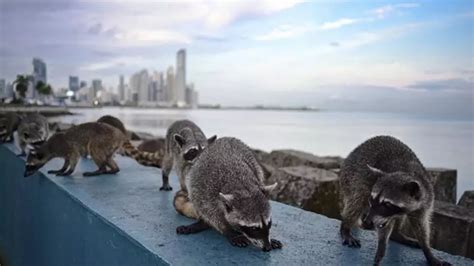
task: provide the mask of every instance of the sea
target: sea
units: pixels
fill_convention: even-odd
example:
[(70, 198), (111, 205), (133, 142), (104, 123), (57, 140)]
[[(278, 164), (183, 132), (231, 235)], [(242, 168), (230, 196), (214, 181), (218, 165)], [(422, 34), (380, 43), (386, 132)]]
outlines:
[(194, 109), (190, 110), (178, 109), (153, 109), (122, 107), (103, 107), (101, 108), (84, 108), (70, 109), (75, 115), (56, 117), (52, 120), (76, 124), (97, 120), (100, 116), (108, 114), (118, 117), (129, 130), (145, 132), (160, 136), (164, 136), (169, 125), (174, 121), (182, 119), (188, 119), (193, 121), (202, 128), (206, 135), (230, 136), (239, 138), (253, 148), (257, 148), (268, 152), (277, 149), (295, 149), (321, 156), (326, 155), (336, 155), (345, 157), (359, 144), (371, 137), (379, 135), (390, 135), (399, 139), (412, 148), (426, 167), (440, 167), (458, 169), (458, 180), (457, 195), (459, 199), (465, 190), (474, 190), (474, 121), (470, 120), (440, 118), (420, 115), (370, 112), (303, 111), (261, 110)]

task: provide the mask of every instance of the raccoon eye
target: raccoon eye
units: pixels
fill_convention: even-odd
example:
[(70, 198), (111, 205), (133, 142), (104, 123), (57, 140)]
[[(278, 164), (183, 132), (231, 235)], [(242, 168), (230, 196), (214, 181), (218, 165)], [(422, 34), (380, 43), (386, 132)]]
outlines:
[(386, 226), (387, 222), (385, 222), (383, 223), (378, 225), (378, 228), (382, 229), (383, 228)]
[(257, 231), (261, 228), (254, 226), (253, 226), (249, 228), (253, 231)]
[(188, 161), (190, 161), (196, 158), (198, 154), (198, 150), (194, 148), (193, 148), (189, 150), (183, 155), (183, 158)]

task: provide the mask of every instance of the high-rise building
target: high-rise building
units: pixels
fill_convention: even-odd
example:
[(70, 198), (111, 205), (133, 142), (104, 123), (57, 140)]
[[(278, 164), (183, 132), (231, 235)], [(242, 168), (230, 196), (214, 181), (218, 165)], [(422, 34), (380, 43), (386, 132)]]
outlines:
[(6, 83), (5, 79), (0, 79), (0, 98), (4, 98), (8, 97), (6, 95)]
[(32, 65), (33, 63), (33, 72), (31, 76), (29, 77), (31, 84), (28, 89), (27, 96), (29, 98), (36, 98), (37, 93), (36, 92), (36, 86), (39, 81), (41, 81), (45, 84), (47, 84), (47, 68), (45, 63), (42, 59), (38, 58), (33, 58)]
[(80, 87), (81, 89), (87, 87), (87, 82), (85, 81), (81, 81), (80, 83)]
[(160, 102), (166, 101), (166, 99), (164, 96), (165, 87), (163, 73), (161, 72), (157, 72), (155, 71), (153, 76), (153, 80), (155, 85), (155, 88), (154, 93), (155, 93), (154, 97), (155, 101)]
[(174, 71), (172, 66), (171, 66), (167, 68), (166, 83), (166, 87), (165, 91), (166, 95), (166, 101), (172, 103), (176, 103), (175, 84), (175, 80)]
[(26, 94), (26, 98), (33, 99), (35, 99), (37, 94), (36, 86), (37, 82), (41, 80), (42, 81), (41, 79), (39, 80), (36, 79), (35, 74), (31, 75), (27, 75), (28, 83), (28, 88)]
[(145, 104), (150, 101), (149, 96), (150, 78), (149, 80), (148, 70), (144, 69), (132, 75), (130, 79), (130, 86), (132, 90), (132, 91), (137, 93), (137, 100), (138, 104)]
[(194, 83), (193, 85), (192, 83), (188, 85), (186, 89), (186, 105), (192, 108), (197, 108), (198, 104), (198, 94), (196, 90), (194, 88)]
[(69, 90), (74, 91), (72, 92), (77, 92), (80, 88), (79, 78), (76, 76), (69, 76)]
[(89, 93), (88, 98), (89, 101), (93, 101), (97, 98), (98, 94), (98, 92), (102, 90), (102, 83), (100, 79), (94, 79), (96, 80), (92, 80), (92, 85), (89, 89)]
[(11, 82), (7, 83), (6, 88), (6, 97), (8, 98), (12, 98), (14, 94), (14, 87), (13, 83), (9, 83)]
[(181, 106), (185, 104), (185, 100), (186, 80), (186, 52), (184, 49), (180, 49), (177, 53), (176, 64), (176, 74), (175, 95), (175, 103), (179, 106)]
[(119, 100), (122, 101), (126, 101), (126, 93), (125, 89), (124, 76), (122, 75), (120, 75), (119, 80)]

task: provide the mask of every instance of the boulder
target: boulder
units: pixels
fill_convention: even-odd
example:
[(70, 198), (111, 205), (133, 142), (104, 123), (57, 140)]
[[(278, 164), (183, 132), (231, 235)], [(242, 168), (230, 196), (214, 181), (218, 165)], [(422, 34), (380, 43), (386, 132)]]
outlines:
[(457, 200), (457, 171), (452, 169), (436, 168), (427, 168), (428, 172), (430, 173), (433, 178), (435, 194), (435, 199), (439, 201), (443, 201), (451, 203), (456, 204)]
[(278, 169), (266, 166), (268, 170), (273, 173), (266, 177), (265, 183), (270, 184), (278, 181), (278, 186), (271, 194), (271, 199), (310, 211), (322, 214), (332, 218), (339, 218), (339, 187), (338, 176), (333, 171), (305, 166), (298, 166), (278, 168)]
[(440, 201), (436, 201), (434, 213), (432, 221), (432, 226), (433, 232), (431, 241), (433, 248), (445, 251), (452, 254), (465, 256), (470, 258), (474, 258), (474, 211), (462, 206)]
[(320, 168), (330, 170), (328, 169), (333, 169), (340, 168), (344, 158), (337, 156), (325, 156), (321, 157), (308, 153), (300, 151), (294, 150), (275, 150), (270, 153), (260, 152), (259, 156), (261, 157), (262, 162), (278, 167), (300, 166), (301, 165)]
[(474, 190), (469, 190), (471, 191), (465, 191), (460, 200), (458, 204), (459, 205), (467, 208), (471, 210), (474, 210)]

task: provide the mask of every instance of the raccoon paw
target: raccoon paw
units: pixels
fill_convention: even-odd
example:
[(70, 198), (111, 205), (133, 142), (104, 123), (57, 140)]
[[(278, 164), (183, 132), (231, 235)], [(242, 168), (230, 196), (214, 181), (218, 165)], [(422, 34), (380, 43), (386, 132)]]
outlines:
[(169, 184), (165, 184), (167, 185), (162, 185), (164, 186), (160, 187), (160, 191), (171, 191), (172, 189), (172, 188)]
[(275, 239), (271, 239), (271, 245), (272, 249), (280, 249), (284, 246), (283, 245), (280, 241)]
[(230, 239), (229, 238), (230, 243), (234, 246), (241, 247), (247, 247), (250, 243), (250, 242), (247, 237), (246, 237), (243, 235), (239, 235), (234, 237)]
[(360, 241), (352, 236), (348, 236), (344, 238), (342, 244), (349, 247), (360, 248), (361, 246)]

